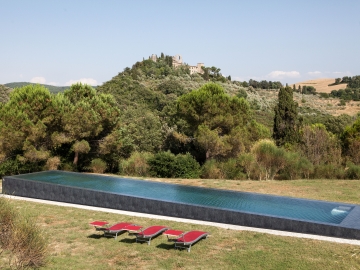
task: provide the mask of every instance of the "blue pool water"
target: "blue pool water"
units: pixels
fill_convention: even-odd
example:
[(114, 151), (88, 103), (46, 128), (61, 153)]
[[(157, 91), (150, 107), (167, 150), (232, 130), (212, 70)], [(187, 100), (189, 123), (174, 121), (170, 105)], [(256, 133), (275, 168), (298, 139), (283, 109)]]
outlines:
[(218, 208), (243, 212), (281, 217), (293, 219), (335, 224), (340, 224), (343, 220), (350, 212), (354, 206), (339, 203), (309, 200), (275, 196), (244, 192), (239, 192), (196, 187), (130, 179), (118, 177), (73, 173), (58, 171), (48, 171), (36, 173), (16, 176), (16, 178), (50, 183), (60, 185), (76, 187), (119, 194), (131, 196), (165, 201)]

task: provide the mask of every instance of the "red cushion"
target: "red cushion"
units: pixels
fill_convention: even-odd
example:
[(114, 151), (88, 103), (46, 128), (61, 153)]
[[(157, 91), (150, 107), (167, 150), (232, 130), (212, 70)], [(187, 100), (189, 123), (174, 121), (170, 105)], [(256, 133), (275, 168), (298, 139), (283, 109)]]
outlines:
[(146, 229), (139, 233), (139, 235), (152, 235), (165, 229), (166, 228), (168, 227), (165, 226), (151, 226), (147, 228)]
[(111, 232), (112, 231), (124, 230), (127, 226), (132, 225), (131, 223), (127, 223), (123, 222), (124, 223), (118, 223), (108, 228)]
[(203, 235), (207, 234), (206, 232), (200, 231), (191, 231), (184, 234), (184, 235), (176, 239), (178, 240), (175, 241), (180, 242), (184, 242), (186, 243), (195, 241), (197, 239)]
[(165, 231), (164, 235), (169, 235), (178, 236), (184, 233), (184, 231), (176, 230), (170, 230), (172, 229)]
[(143, 226), (131, 225), (127, 226), (126, 225), (126, 230), (131, 231), (136, 231), (140, 230)]
[(91, 222), (90, 225), (97, 226), (103, 226), (107, 224), (108, 224), (108, 222), (102, 221), (93, 221), (95, 222)]

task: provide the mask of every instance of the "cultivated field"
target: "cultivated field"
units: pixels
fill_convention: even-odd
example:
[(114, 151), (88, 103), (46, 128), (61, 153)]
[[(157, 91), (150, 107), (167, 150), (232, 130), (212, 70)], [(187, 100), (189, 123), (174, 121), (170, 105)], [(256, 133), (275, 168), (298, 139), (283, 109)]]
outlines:
[[(329, 86), (329, 84), (333, 84), (335, 81), (335, 79), (333, 78), (320, 78), (322, 79), (317, 79), (311, 80), (295, 83), (296, 88), (298, 88), (299, 85), (304, 86), (304, 85), (308, 86), (312, 86), (316, 88), (317, 93), (329, 93), (333, 90), (345, 89), (347, 85), (348, 84), (341, 84), (337, 85)], [(293, 85), (294, 84), (290, 85), (293, 86)]]

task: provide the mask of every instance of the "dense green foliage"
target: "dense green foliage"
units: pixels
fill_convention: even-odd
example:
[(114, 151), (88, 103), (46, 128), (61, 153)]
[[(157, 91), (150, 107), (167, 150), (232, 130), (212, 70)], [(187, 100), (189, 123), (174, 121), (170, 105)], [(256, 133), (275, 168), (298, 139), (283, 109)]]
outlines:
[(358, 88), (349, 88), (336, 90), (332, 90), (330, 94), (331, 97), (333, 97), (345, 100), (350, 100), (359, 101), (360, 99), (360, 87)]
[[(252, 179), (290, 179), (317, 177), (355, 178), (360, 164), (358, 120), (347, 115), (333, 116), (319, 113), (303, 106), (299, 108), (293, 98), (293, 91), (306, 91), (313, 94), (316, 90), (308, 87), (296, 89), (282, 86), (280, 82), (254, 81), (244, 82), (232, 81), (229, 75), (226, 79), (217, 67), (203, 67), (203, 73), (191, 74), (187, 64), (173, 68), (171, 56), (162, 54), (154, 61), (150, 59), (139, 61), (96, 89), (87, 85), (77, 84), (62, 92), (53, 94), (45, 86), (30, 84), (16, 89), (9, 94), (9, 88), (0, 88), (4, 101), (0, 105), (0, 175), (14, 174), (49, 169), (120, 173), (125, 175), (188, 178), (200, 177), (209, 178)], [(263, 94), (273, 94), (269, 91), (261, 91), (256, 89), (270, 89), (279, 95), (277, 104), (268, 102)], [(356, 86), (357, 76), (344, 79)], [(272, 137), (275, 142), (264, 140)]]
[(298, 88), (302, 90), (298, 91), (303, 94), (316, 94), (316, 90), (315, 87), (311, 86), (307, 86), (305, 85), (300, 88)]
[(298, 139), (298, 130), (297, 109), (298, 105), (294, 102), (293, 97), (293, 92), (290, 87), (286, 87), (280, 89), (278, 96), (278, 102), (275, 108), (275, 112), (273, 132), (273, 137), (277, 145), (282, 146), (289, 144), (293, 144), (297, 143)]
[(200, 174), (200, 166), (198, 162), (188, 153), (175, 155), (168, 151), (166, 152), (160, 152), (156, 154), (148, 160), (149, 168), (151, 175), (157, 177), (174, 178), (198, 178)]
[(250, 79), (248, 83), (248, 85), (244, 84), (242, 85), (246, 86), (250, 86), (256, 89), (279, 89), (283, 87), (283, 85), (278, 81), (275, 82), (263, 80), (261, 82), (255, 81), (257, 80)]
[(331, 91), (330, 96), (332, 97), (339, 98), (345, 100), (350, 100), (359, 101), (360, 99), (360, 75), (351, 77), (346, 76), (341, 79), (337, 78), (334, 84), (331, 85), (346, 84), (348, 86), (344, 89), (335, 90)]
[(0, 103), (6, 103), (9, 99), (10, 92), (13, 90), (9, 87), (3, 86), (5, 85), (0, 85)]

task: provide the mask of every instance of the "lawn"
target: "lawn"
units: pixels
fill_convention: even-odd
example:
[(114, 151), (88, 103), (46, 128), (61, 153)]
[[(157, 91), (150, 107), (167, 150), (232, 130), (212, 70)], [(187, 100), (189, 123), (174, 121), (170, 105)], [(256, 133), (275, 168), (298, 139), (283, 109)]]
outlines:
[[(360, 269), (360, 247), (350, 245), (314, 240), (270, 235), (256, 232), (227, 230), (221, 228), (168, 221), (163, 221), (94, 211), (13, 200), (12, 203), (20, 210), (36, 218), (37, 222), (42, 227), (49, 242), (49, 261), (45, 269), (182, 269), (356, 269)], [(190, 180), (168, 179), (163, 181), (218, 188), (248, 191), (279, 195), (353, 203), (360, 204), (360, 200), (357, 197), (360, 181), (324, 180), (272, 181), (265, 182), (249, 181), (207, 180)], [(147, 226), (158, 224), (181, 230), (202, 230), (210, 232), (210, 237), (197, 243), (192, 248), (190, 254), (185, 250), (175, 250), (172, 243), (167, 241), (166, 236), (160, 236), (151, 241), (151, 245), (135, 243), (134, 237), (126, 233), (119, 236), (117, 240), (101, 237), (88, 223), (94, 220), (106, 220), (112, 223), (123, 221), (127, 221)], [(1, 254), (0, 259), (0, 269), (7, 268), (6, 254)]]

